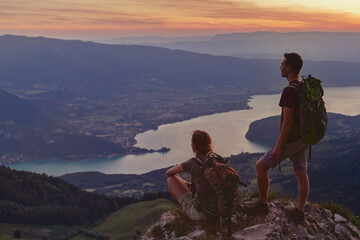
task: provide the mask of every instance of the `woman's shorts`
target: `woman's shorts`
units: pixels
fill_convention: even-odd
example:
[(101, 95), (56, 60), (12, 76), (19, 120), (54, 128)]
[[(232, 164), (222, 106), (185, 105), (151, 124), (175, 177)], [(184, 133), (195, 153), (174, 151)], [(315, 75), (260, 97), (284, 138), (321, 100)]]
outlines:
[(203, 221), (207, 220), (207, 219), (203, 212), (199, 211), (197, 208), (197, 203), (190, 192), (186, 192), (179, 196), (178, 201), (179, 202), (183, 213), (185, 214), (191, 219), (195, 221)]

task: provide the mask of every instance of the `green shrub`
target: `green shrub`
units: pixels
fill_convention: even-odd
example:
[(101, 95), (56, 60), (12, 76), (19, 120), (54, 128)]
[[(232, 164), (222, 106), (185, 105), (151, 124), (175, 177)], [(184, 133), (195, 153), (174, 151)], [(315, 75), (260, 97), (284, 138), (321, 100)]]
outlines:
[(356, 227), (360, 229), (360, 219), (354, 215), (350, 209), (342, 207), (342, 206), (333, 202), (325, 202), (320, 204), (320, 209), (327, 209), (331, 211), (335, 214), (336, 213), (344, 217), (354, 224)]

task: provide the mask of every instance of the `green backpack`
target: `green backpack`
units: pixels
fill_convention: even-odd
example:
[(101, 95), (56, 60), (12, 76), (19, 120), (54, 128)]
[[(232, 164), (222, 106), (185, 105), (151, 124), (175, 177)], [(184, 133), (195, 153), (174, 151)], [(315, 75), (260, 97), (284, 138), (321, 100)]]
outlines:
[(298, 89), (299, 93), (299, 112), (300, 136), (303, 141), (311, 145), (318, 143), (324, 136), (327, 128), (327, 124), (328, 120), (325, 105), (323, 98), (324, 93), (320, 79), (315, 78), (310, 75), (306, 76), (302, 76), (303, 80), (303, 84), (299, 85), (295, 84), (290, 84), (290, 88), (291, 87)]

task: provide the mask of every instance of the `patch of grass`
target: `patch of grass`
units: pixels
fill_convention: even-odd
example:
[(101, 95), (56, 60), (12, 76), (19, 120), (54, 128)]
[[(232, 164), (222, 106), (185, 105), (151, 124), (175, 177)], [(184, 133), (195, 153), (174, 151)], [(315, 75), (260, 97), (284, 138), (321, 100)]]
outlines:
[(164, 227), (171, 232), (174, 232), (176, 237), (184, 236), (190, 229), (191, 231), (191, 223), (190, 225), (188, 220), (183, 217), (181, 219), (177, 219), (170, 222)]
[(165, 212), (173, 209), (175, 205), (171, 202), (165, 199), (156, 199), (158, 200), (142, 202), (122, 207), (120, 210), (112, 214), (104, 220), (101, 224), (89, 231), (95, 233), (99, 233), (109, 235), (113, 239), (132, 239), (134, 235), (137, 235), (136, 232), (137, 229), (147, 229), (153, 224), (158, 221), (161, 215)]
[(93, 240), (95, 239), (91, 238), (85, 236), (81, 234), (76, 236), (72, 238), (70, 239), (72, 240)]
[[(279, 200), (283, 203), (286, 203), (290, 201), (291, 201), (295, 200), (291, 198), (292, 197), (286, 194), (273, 191), (270, 191), (268, 196), (268, 200), (269, 202), (275, 200)], [(259, 192), (257, 191), (250, 193), (249, 196), (251, 198), (259, 198)]]
[(155, 238), (156, 239), (162, 239), (164, 237), (164, 233), (160, 226), (158, 225), (154, 226), (151, 230), (151, 236)]
[(253, 191), (255, 192), (250, 193), (250, 197), (253, 198), (259, 198), (259, 192), (257, 191)]
[(336, 213), (346, 218), (358, 228), (360, 229), (360, 219), (354, 215), (350, 209), (342, 207), (342, 206), (333, 202), (325, 202), (320, 204), (320, 209), (327, 209), (331, 211), (335, 214)]
[(269, 202), (275, 200), (275, 199), (279, 199), (280, 198), (277, 192), (269, 192), (268, 199)]
[(308, 223), (312, 223), (312, 224), (316, 223), (316, 219), (315, 221), (314, 217), (310, 216), (309, 215), (306, 219), (310, 222)]
[(201, 222), (194, 221), (189, 218), (182, 212), (180, 207), (178, 207), (172, 210), (176, 214), (180, 215), (180, 218), (176, 219), (165, 226), (166, 230), (170, 231), (170, 232), (174, 231), (176, 237), (179, 237), (184, 235), (194, 230), (195, 230), (194, 226), (199, 226), (198, 229), (200, 229), (204, 230), (207, 236), (207, 239), (211, 240), (215, 240), (214, 235), (215, 237), (217, 232), (222, 232), (222, 229), (220, 227), (218, 222), (213, 223), (208, 221), (199, 221)]
[(180, 218), (172, 221), (167, 224), (166, 225), (165, 227), (168, 231), (173, 232), (174, 232), (176, 237), (182, 236), (184, 235), (192, 229), (196, 224), (195, 222), (191, 220), (188, 216), (181, 211), (181, 208), (176, 208), (172, 210), (175, 212), (175, 213), (180, 215)]
[(76, 232), (83, 226), (75, 226), (53, 225), (35, 225), (27, 224), (29, 225), (21, 224), (14, 224), (0, 223), (0, 240), (14, 240), (14, 233), (15, 229), (19, 229), (21, 233), (22, 239), (26, 240), (29, 239), (42, 239), (43, 236), (47, 236), (52, 239), (59, 239), (72, 232)]

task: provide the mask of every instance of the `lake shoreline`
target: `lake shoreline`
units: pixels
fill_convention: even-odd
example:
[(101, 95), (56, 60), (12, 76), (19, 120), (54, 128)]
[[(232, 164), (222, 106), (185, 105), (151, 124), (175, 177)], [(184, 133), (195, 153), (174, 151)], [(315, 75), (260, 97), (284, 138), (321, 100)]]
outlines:
[[(36, 159), (32, 157), (27, 156), (23, 156), (22, 154), (13, 155), (0, 159), (0, 165), (4, 165), (37, 161), (53, 159), (60, 159), (66, 161), (83, 161), (95, 159), (104, 159), (119, 158), (124, 157), (130, 155), (138, 155), (150, 153), (166, 153), (172, 149), (163, 146), (157, 149), (152, 149), (137, 147), (134, 145), (138, 144), (137, 140), (135, 139), (138, 134), (141, 134), (152, 130), (156, 131), (160, 126), (182, 122), (201, 117), (230, 112), (242, 110), (251, 109), (249, 106), (245, 108), (236, 108), (232, 110), (228, 111), (220, 111), (205, 115), (199, 115), (187, 116), (183, 118), (177, 119), (173, 119), (169, 121), (160, 122), (159, 125), (146, 127), (141, 130), (134, 135), (128, 138), (128, 142), (129, 146), (125, 146), (129, 153), (120, 154), (88, 155), (76, 155), (64, 157), (54, 156), (43, 157)], [(246, 103), (250, 101), (252, 96), (250, 96)]]
[[(113, 155), (107, 155), (103, 158), (98, 159), (92, 157), (79, 160), (61, 161), (45, 161), (38, 163), (35, 161), (24, 164), (9, 166), (19, 169), (49, 173), (53, 175), (61, 175), (65, 173), (88, 171), (99, 171), (109, 174), (113, 173), (134, 174), (138, 174), (165, 167), (177, 164), (192, 157), (190, 142), (190, 134), (192, 130), (201, 129), (209, 132), (212, 136), (215, 148), (214, 150), (223, 156), (229, 156), (238, 154), (242, 152), (254, 153), (267, 151), (268, 147), (262, 145), (252, 141), (245, 137), (251, 123), (257, 120), (271, 116), (279, 115), (281, 111), (278, 105), (280, 94), (275, 94), (271, 95), (257, 95), (251, 96), (248, 101), (248, 105), (246, 109), (228, 111), (204, 116), (200, 116), (190, 119), (184, 118), (184, 120), (160, 125), (134, 136), (132, 146), (147, 150), (152, 149), (161, 149), (162, 146), (172, 150), (165, 153), (154, 152), (154, 153), (141, 154)], [(325, 101), (327, 105), (328, 112), (336, 112), (345, 115), (355, 115), (360, 114), (360, 85), (359, 87), (335, 88), (325, 90), (328, 97)]]

